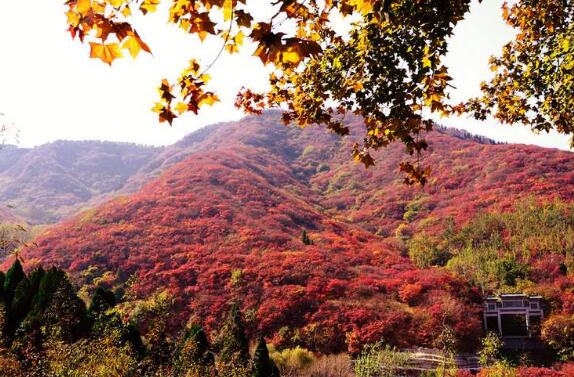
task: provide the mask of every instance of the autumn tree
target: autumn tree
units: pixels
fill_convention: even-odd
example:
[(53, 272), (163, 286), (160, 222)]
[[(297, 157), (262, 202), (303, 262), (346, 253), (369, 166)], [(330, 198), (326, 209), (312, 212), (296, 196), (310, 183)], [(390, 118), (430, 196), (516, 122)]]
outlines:
[[(160, 97), (154, 108), (161, 122), (169, 122), (186, 112), (197, 113), (202, 106), (211, 105), (219, 99), (209, 84), (209, 70), (223, 52), (238, 53), (244, 44), (254, 47), (253, 54), (269, 67), (269, 91), (258, 94), (245, 87), (238, 95), (236, 105), (249, 113), (260, 113), (264, 108), (277, 107), (284, 109), (283, 121), (303, 126), (313, 123), (321, 124), (340, 135), (350, 133), (342, 118), (348, 112), (364, 117), (364, 142), (353, 147), (353, 156), (368, 167), (374, 163), (371, 152), (396, 141), (404, 143), (407, 153), (418, 156), (401, 164), (409, 183), (426, 181), (426, 170), (418, 161), (419, 153), (428, 147), (422, 135), (433, 127), (430, 114), (448, 115), (470, 113), (480, 120), (491, 114), (504, 123), (523, 123), (537, 130), (555, 130), (572, 135), (574, 81), (572, 75), (574, 43), (571, 23), (574, 12), (569, 0), (521, 0), (503, 8), (505, 21), (518, 30), (517, 37), (503, 48), (502, 55), (490, 61), (495, 77), (482, 85), (483, 96), (458, 105), (449, 103), (448, 89), (451, 79), (443, 58), (448, 50), (448, 40), (458, 22), (465, 19), (471, 0), (327, 0), (280, 0), (267, 2), (242, 0), (170, 0), (168, 22), (208, 43), (220, 43), (220, 52), (205, 63), (193, 58), (177, 80), (164, 79), (159, 88)], [(125, 53), (135, 57), (142, 51), (151, 52), (151, 48), (143, 41), (130, 22), (138, 14), (146, 15), (157, 10), (160, 0), (67, 0), (67, 21), (71, 36), (90, 43), (90, 56), (110, 64)], [(351, 30), (344, 35), (338, 34), (334, 15), (342, 15)], [(253, 11), (267, 6), (267, 17), (257, 18)]]
[[(460, 106), (458, 110), (471, 111), (477, 119), (485, 120), (487, 115), (492, 115), (502, 123), (511, 124), (519, 123), (530, 126), (535, 132), (555, 130), (561, 133), (570, 135), (574, 134), (574, 76), (574, 26), (574, 7), (571, 0), (522, 0), (509, 4), (505, 2), (503, 6), (503, 16), (506, 22), (518, 32), (514, 40), (504, 46), (501, 56), (491, 58), (490, 66), (495, 75), (490, 81), (482, 84), (482, 97), (476, 98)], [(570, 144), (574, 146), (574, 137)]]
[(501, 352), (503, 344), (501, 339), (498, 334), (492, 332), (488, 332), (486, 336), (481, 340), (481, 348), (478, 353), (480, 363), (482, 367), (486, 368), (492, 365), (495, 361), (499, 360), (501, 356)]
[(543, 323), (541, 333), (541, 339), (556, 351), (559, 357), (563, 360), (574, 360), (574, 316), (559, 314), (551, 316)]

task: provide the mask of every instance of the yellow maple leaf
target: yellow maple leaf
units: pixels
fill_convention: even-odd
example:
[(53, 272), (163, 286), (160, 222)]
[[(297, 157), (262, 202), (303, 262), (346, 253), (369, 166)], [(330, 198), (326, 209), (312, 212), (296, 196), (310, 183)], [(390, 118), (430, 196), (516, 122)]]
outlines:
[(187, 19), (185, 18), (181, 18), (183, 19), (180, 19), (179, 25), (183, 30), (187, 31), (189, 30), (191, 26), (191, 22)]
[(223, 11), (224, 21), (230, 21), (232, 17), (233, 11), (233, 0), (225, 0), (223, 4)]
[(148, 13), (149, 12), (155, 12), (157, 9), (157, 5), (159, 4), (159, 0), (144, 0), (144, 1), (140, 6), (140, 8), (144, 14)]
[(159, 113), (161, 113), (165, 108), (165, 106), (161, 103), (160, 102), (156, 102), (154, 106), (151, 110), (154, 112)]
[(104, 3), (100, 3), (96, 1), (94, 2), (92, 2), (92, 10), (97, 14), (104, 14), (106, 9), (106, 5)]
[(200, 107), (204, 105), (207, 105), (212, 106), (215, 102), (219, 101), (219, 99), (216, 95), (209, 93), (205, 93), (207, 94), (203, 95), (198, 104), (198, 107)]
[(97, 58), (110, 65), (114, 60), (123, 56), (120, 49), (119, 45), (117, 43), (105, 44), (90, 42), (91, 49), (90, 54), (90, 58)]
[(289, 48), (282, 52), (281, 57), (282, 62), (288, 64), (290, 63), (296, 65), (300, 63), (302, 59), (302, 57), (300, 53), (295, 49), (291, 47), (289, 47)]
[(206, 84), (211, 80), (211, 76), (209, 74), (205, 73), (203, 74), (198, 78), (202, 81), (202, 82)]
[(237, 44), (233, 43), (229, 43), (225, 45), (225, 49), (231, 54), (238, 53), (239, 51), (239, 47)]
[(76, 10), (83, 15), (86, 15), (91, 8), (92, 7), (91, 2), (91, 0), (78, 0), (76, 4)]
[(142, 48), (137, 38), (136, 38), (132, 36), (128, 36), (124, 41), (121, 47), (128, 50), (131, 56), (135, 59), (138, 55)]
[(180, 102), (176, 105), (175, 109), (180, 115), (187, 111), (188, 109), (188, 105), (186, 103)]
[(67, 21), (69, 25), (73, 27), (77, 27), (79, 25), (81, 17), (77, 12), (73, 11), (69, 11), (66, 13), (67, 17)]
[(239, 46), (243, 45), (244, 38), (245, 36), (244, 34), (241, 30), (235, 35), (234, 40), (235, 44)]
[(352, 1), (352, 3), (360, 13), (365, 14), (366, 14), (370, 13), (373, 9), (373, 1), (371, 0), (356, 0)]
[(131, 10), (129, 6), (125, 6), (122, 11), (123, 16), (125, 17), (129, 17), (131, 14)]
[(118, 8), (127, 0), (108, 0), (109, 4), (116, 8)]

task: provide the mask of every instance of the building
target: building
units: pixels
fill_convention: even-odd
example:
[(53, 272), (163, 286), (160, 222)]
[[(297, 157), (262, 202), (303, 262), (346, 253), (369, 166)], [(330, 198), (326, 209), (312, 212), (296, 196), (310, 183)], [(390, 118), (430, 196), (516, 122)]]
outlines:
[(496, 296), (487, 296), (484, 302), (484, 325), (486, 331), (492, 331), (497, 333), (505, 339), (519, 338), (529, 338), (536, 337), (539, 333), (541, 323), (544, 316), (543, 304), (541, 296), (530, 296), (523, 294), (503, 294)]

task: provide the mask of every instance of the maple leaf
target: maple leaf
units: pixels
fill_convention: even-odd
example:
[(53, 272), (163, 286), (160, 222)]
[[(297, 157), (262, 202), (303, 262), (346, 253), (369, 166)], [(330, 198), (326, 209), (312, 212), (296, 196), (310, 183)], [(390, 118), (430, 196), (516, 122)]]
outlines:
[(142, 49), (147, 52), (151, 52), (149, 48), (138, 36), (134, 35), (132, 36), (128, 36), (124, 41), (121, 47), (128, 50), (129, 51), (132, 58), (136, 58)]
[(149, 12), (155, 12), (157, 9), (157, 5), (158, 5), (160, 1), (158, 0), (144, 0), (144, 2), (140, 5), (140, 9), (142, 12), (142, 13), (146, 14)]
[(129, 6), (125, 6), (122, 11), (123, 16), (125, 17), (129, 17), (131, 14), (131, 10)]
[(219, 99), (215, 94), (208, 92), (201, 96), (199, 100), (198, 105), (200, 107), (204, 105), (207, 105), (212, 106), (214, 103), (219, 101)]
[(173, 121), (173, 120), (178, 117), (168, 108), (164, 108), (164, 110), (159, 114), (159, 118), (160, 122), (168, 122), (171, 126)]
[(244, 27), (248, 28), (251, 27), (251, 23), (253, 19), (253, 17), (248, 13), (247, 13), (243, 10), (238, 10), (236, 11), (235, 12), (235, 20), (238, 26)]
[(90, 42), (91, 49), (90, 54), (90, 58), (97, 58), (110, 65), (114, 60), (123, 56), (119, 47), (117, 43), (106, 44), (102, 44), (93, 42)]
[(74, 11), (71, 10), (66, 13), (68, 25), (69, 25), (74, 28), (75, 28), (80, 24), (81, 16), (80, 14)]
[(78, 0), (76, 4), (76, 9), (80, 14), (85, 15), (91, 10), (92, 6), (92, 5), (90, 0)]
[(223, 7), (223, 11), (224, 21), (229, 21), (232, 19), (234, 4), (233, 5), (233, 0), (224, 0)]
[(282, 52), (281, 57), (282, 62), (286, 64), (291, 64), (298, 65), (303, 59), (303, 57), (296, 47), (289, 47), (284, 51)]
[(126, 0), (108, 0), (110, 4), (111, 5), (116, 8), (119, 8), (122, 4), (126, 2)]
[(179, 102), (176, 106), (175, 109), (180, 115), (189, 110), (187, 109), (189, 108), (187, 104), (183, 102)]

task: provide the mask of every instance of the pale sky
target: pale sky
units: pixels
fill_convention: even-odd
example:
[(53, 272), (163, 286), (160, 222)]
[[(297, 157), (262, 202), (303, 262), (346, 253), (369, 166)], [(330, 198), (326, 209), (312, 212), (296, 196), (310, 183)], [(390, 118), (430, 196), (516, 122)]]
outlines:
[[(154, 52), (154, 57), (142, 53), (138, 59), (127, 58), (116, 60), (111, 68), (97, 60), (89, 59), (89, 47), (71, 39), (66, 30), (66, 21), (63, 0), (1, 0), (0, 8), (0, 111), (20, 129), (20, 146), (33, 146), (60, 139), (76, 140), (91, 139), (121, 141), (159, 145), (172, 144), (196, 129), (215, 122), (240, 119), (243, 115), (232, 106), (237, 90), (243, 86), (261, 90), (266, 87), (267, 76), (258, 58), (251, 57), (252, 50), (248, 48), (239, 56), (224, 56), (211, 70), (213, 88), (218, 92), (221, 102), (211, 108), (202, 108), (199, 116), (187, 115), (175, 122), (173, 127), (158, 123), (156, 115), (149, 110), (157, 97), (156, 88), (163, 77), (174, 79), (191, 56), (199, 56), (203, 62), (209, 62), (217, 52), (219, 45), (202, 44), (171, 26), (166, 26), (166, 13), (162, 12), (138, 19), (135, 27)], [(456, 100), (478, 94), (479, 83), (490, 75), (487, 64), (489, 55), (496, 54), (513, 33), (500, 19), (500, 0), (489, 0), (480, 4), (474, 3), (470, 15), (456, 27), (447, 61), (457, 90), (453, 95)], [(491, 137), (497, 140), (541, 145), (568, 149), (568, 137), (556, 135), (535, 135), (523, 126), (502, 126), (493, 121), (483, 123), (464, 118), (460, 119), (440, 119), (441, 123)]]

